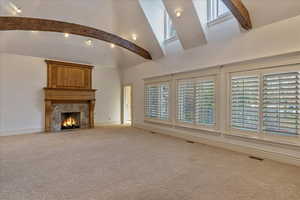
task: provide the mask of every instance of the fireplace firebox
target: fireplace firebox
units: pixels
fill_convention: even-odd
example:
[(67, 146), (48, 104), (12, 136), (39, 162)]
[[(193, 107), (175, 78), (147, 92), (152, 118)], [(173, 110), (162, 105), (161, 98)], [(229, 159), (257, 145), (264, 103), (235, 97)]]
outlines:
[(80, 118), (80, 112), (64, 112), (66, 113), (61, 113), (61, 130), (72, 129), (80, 128), (80, 120), (81, 116)]

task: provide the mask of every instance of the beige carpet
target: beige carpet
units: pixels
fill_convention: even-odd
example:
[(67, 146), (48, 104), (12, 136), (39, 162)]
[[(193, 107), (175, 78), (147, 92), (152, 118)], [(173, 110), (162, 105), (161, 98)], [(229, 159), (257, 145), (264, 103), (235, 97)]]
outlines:
[(130, 128), (110, 127), (63, 134), (37, 134), (20, 136), (0, 137), (0, 200), (7, 200), (247, 200), (300, 200), (300, 168), (266, 160), (262, 162), (250, 159), (245, 155), (199, 144), (191, 144), (186, 141)]

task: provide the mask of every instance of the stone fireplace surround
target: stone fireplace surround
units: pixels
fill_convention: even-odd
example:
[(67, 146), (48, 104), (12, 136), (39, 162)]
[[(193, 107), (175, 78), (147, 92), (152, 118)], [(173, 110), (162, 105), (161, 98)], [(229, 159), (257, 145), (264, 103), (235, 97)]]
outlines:
[(80, 128), (89, 128), (89, 105), (86, 103), (61, 103), (59, 104), (53, 104), (52, 107), (52, 114), (51, 118), (52, 122), (52, 126), (51, 128), (53, 132), (61, 131), (61, 127), (62, 119), (61, 120), (62, 113), (67, 113), (76, 112), (80, 113)]
[(95, 90), (80, 90), (60, 89), (56, 89), (44, 88), (45, 94), (45, 132), (56, 132), (61, 131), (61, 113), (66, 112), (81, 112), (80, 128), (94, 128), (94, 118), (95, 96)]

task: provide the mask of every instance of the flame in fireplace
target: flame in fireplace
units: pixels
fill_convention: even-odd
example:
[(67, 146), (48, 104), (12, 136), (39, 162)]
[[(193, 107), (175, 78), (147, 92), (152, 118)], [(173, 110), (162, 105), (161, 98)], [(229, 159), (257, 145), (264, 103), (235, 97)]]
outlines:
[(69, 117), (68, 118), (64, 120), (62, 124), (63, 124), (63, 127), (70, 127), (78, 125), (77, 124), (76, 120), (72, 117), (71, 116)]

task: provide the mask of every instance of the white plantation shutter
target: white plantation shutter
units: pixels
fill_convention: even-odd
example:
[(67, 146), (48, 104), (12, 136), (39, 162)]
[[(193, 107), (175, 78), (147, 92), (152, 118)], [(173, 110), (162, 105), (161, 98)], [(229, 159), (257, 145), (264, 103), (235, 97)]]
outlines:
[(154, 84), (145, 85), (144, 98), (145, 117), (150, 118), (162, 120), (168, 120), (169, 118), (169, 84), (167, 81), (166, 83)]
[(215, 80), (211, 80), (199, 78), (190, 79), (178, 80), (177, 85), (177, 121), (184, 123), (189, 123), (195, 125), (215, 125)]
[(196, 80), (195, 83), (195, 120), (196, 124), (213, 125), (215, 124), (215, 84), (214, 80)]
[(284, 134), (297, 135), (300, 124), (299, 118), (300, 108), (299, 100), (300, 94), (299, 95), (300, 81), (300, 76), (299, 72), (291, 72), (287, 73), (281, 73), (265, 75), (263, 77), (263, 131)]
[(258, 76), (250, 76), (246, 77), (232, 77), (231, 82), (231, 127), (233, 128), (245, 130), (256, 131), (259, 129), (259, 80)]
[(157, 85), (149, 85), (145, 86), (145, 100), (144, 104), (145, 108), (145, 116), (149, 118), (156, 118), (158, 115), (158, 97), (159, 89)]
[(186, 80), (179, 80), (177, 86), (177, 120), (181, 122), (188, 123), (193, 123), (194, 121), (194, 113), (193, 115), (194, 109), (194, 82), (192, 79), (188, 79)]
[(169, 84), (167, 83), (160, 85), (160, 90), (159, 107), (159, 119), (162, 120), (168, 120), (169, 118)]

